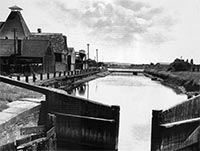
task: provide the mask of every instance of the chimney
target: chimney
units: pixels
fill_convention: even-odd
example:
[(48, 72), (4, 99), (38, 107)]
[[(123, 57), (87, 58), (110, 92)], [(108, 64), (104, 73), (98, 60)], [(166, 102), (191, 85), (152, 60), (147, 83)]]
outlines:
[(67, 51), (68, 51), (67, 38), (67, 36), (63, 36), (64, 40), (64, 46)]
[(39, 27), (37, 30), (38, 33), (41, 33), (42, 31), (41, 27), (40, 29)]

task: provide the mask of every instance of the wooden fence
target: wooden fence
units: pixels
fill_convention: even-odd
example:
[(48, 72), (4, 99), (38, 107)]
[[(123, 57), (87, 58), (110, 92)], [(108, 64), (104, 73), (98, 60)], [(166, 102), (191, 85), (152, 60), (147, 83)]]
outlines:
[(66, 77), (70, 78), (73, 77), (78, 77), (78, 76), (80, 77), (85, 75), (89, 75), (95, 72), (99, 72), (100, 70), (97, 68), (93, 68), (89, 69), (83, 70), (70, 71), (66, 71), (50, 73), (43, 73), (37, 74), (37, 73), (30, 75), (18, 75), (14, 74), (9, 76), (9, 78), (13, 78), (12, 79), (28, 83), (34, 83), (39, 81), (53, 79), (53, 78)]
[(196, 97), (189, 99), (186, 101), (171, 108), (164, 111), (160, 110), (161, 111), (153, 111), (152, 124), (151, 148), (152, 151), (158, 151), (156, 150), (163, 151), (172, 151), (170, 150), (177, 151), (188, 150), (193, 151), (200, 150), (200, 96), (196, 96)]

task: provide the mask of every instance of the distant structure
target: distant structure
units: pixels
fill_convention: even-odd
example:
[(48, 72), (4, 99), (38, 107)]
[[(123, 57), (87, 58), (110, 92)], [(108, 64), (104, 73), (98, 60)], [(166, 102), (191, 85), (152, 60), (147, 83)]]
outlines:
[(30, 32), (30, 31), (21, 13), (22, 10), (23, 9), (17, 6), (8, 7), (11, 11), (8, 17), (5, 22), (0, 22), (0, 71), (10, 74), (13, 73), (24, 73), (29, 72), (27, 73), (36, 72), (49, 72), (49, 73), (57, 71), (70, 70), (74, 70), (73, 64), (75, 64), (75, 59), (72, 59), (75, 57), (75, 53), (71, 52), (68, 48), (67, 43), (67, 37), (60, 33), (43, 33), (41, 28), (37, 28), (37, 32)]
[(69, 47), (68, 50), (68, 59), (67, 57), (68, 63), (68, 69), (71, 71), (75, 70), (75, 56), (76, 58), (75, 53), (75, 49), (73, 47)]
[(86, 69), (86, 63), (87, 65), (86, 60), (86, 54), (85, 50), (79, 50), (79, 52), (74, 53), (76, 54), (75, 65), (76, 67), (74, 68), (81, 70)]

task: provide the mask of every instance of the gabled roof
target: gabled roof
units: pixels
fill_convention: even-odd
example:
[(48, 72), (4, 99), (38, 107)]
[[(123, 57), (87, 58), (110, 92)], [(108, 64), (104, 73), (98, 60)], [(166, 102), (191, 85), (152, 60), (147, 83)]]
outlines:
[(4, 22), (0, 22), (0, 30), (2, 26), (3, 26)]
[(8, 8), (11, 9), (13, 11), (19, 11), (23, 10), (23, 9), (15, 5), (11, 7)]
[(9, 39), (13, 39), (14, 35), (14, 28), (16, 32), (16, 36), (20, 39), (22, 39), (29, 36), (30, 34), (30, 32), (26, 24), (24, 19), (23, 18), (21, 13), (19, 12), (21, 11), (11, 11), (8, 17), (0, 30), (0, 38), (3, 38), (8, 37)]
[(67, 45), (65, 41), (65, 39), (62, 33), (31, 33), (31, 36), (30, 34), (29, 39), (40, 40), (49, 40), (51, 43), (54, 53), (62, 53), (67, 52), (67, 48), (66, 44)]

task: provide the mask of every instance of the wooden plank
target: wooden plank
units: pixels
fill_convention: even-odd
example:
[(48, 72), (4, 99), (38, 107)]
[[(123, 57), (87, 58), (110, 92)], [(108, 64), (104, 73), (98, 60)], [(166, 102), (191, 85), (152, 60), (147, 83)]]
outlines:
[(17, 150), (20, 150), (25, 148), (29, 146), (32, 146), (33, 144), (37, 144), (45, 141), (47, 139), (44, 137), (42, 138), (40, 138), (27, 143), (21, 145), (17, 147)]
[(53, 127), (48, 131), (47, 132), (46, 138), (48, 141), (48, 139), (54, 135), (55, 135), (56, 131), (55, 132), (55, 127)]
[(90, 120), (94, 120), (99, 121), (108, 122), (112, 123), (115, 122), (115, 119), (107, 119), (94, 117), (84, 116), (80, 115), (68, 114), (56, 112), (50, 112), (56, 115), (69, 117), (78, 118)]
[(45, 128), (42, 124), (42, 126), (28, 127), (24, 127), (20, 129), (20, 135), (25, 135), (36, 134), (40, 134), (44, 133)]
[(200, 121), (200, 117), (198, 118), (196, 118), (184, 120), (176, 122), (169, 123), (163, 124), (161, 124), (159, 125), (167, 128), (171, 128), (171, 127), (183, 124), (196, 122), (199, 121)]

